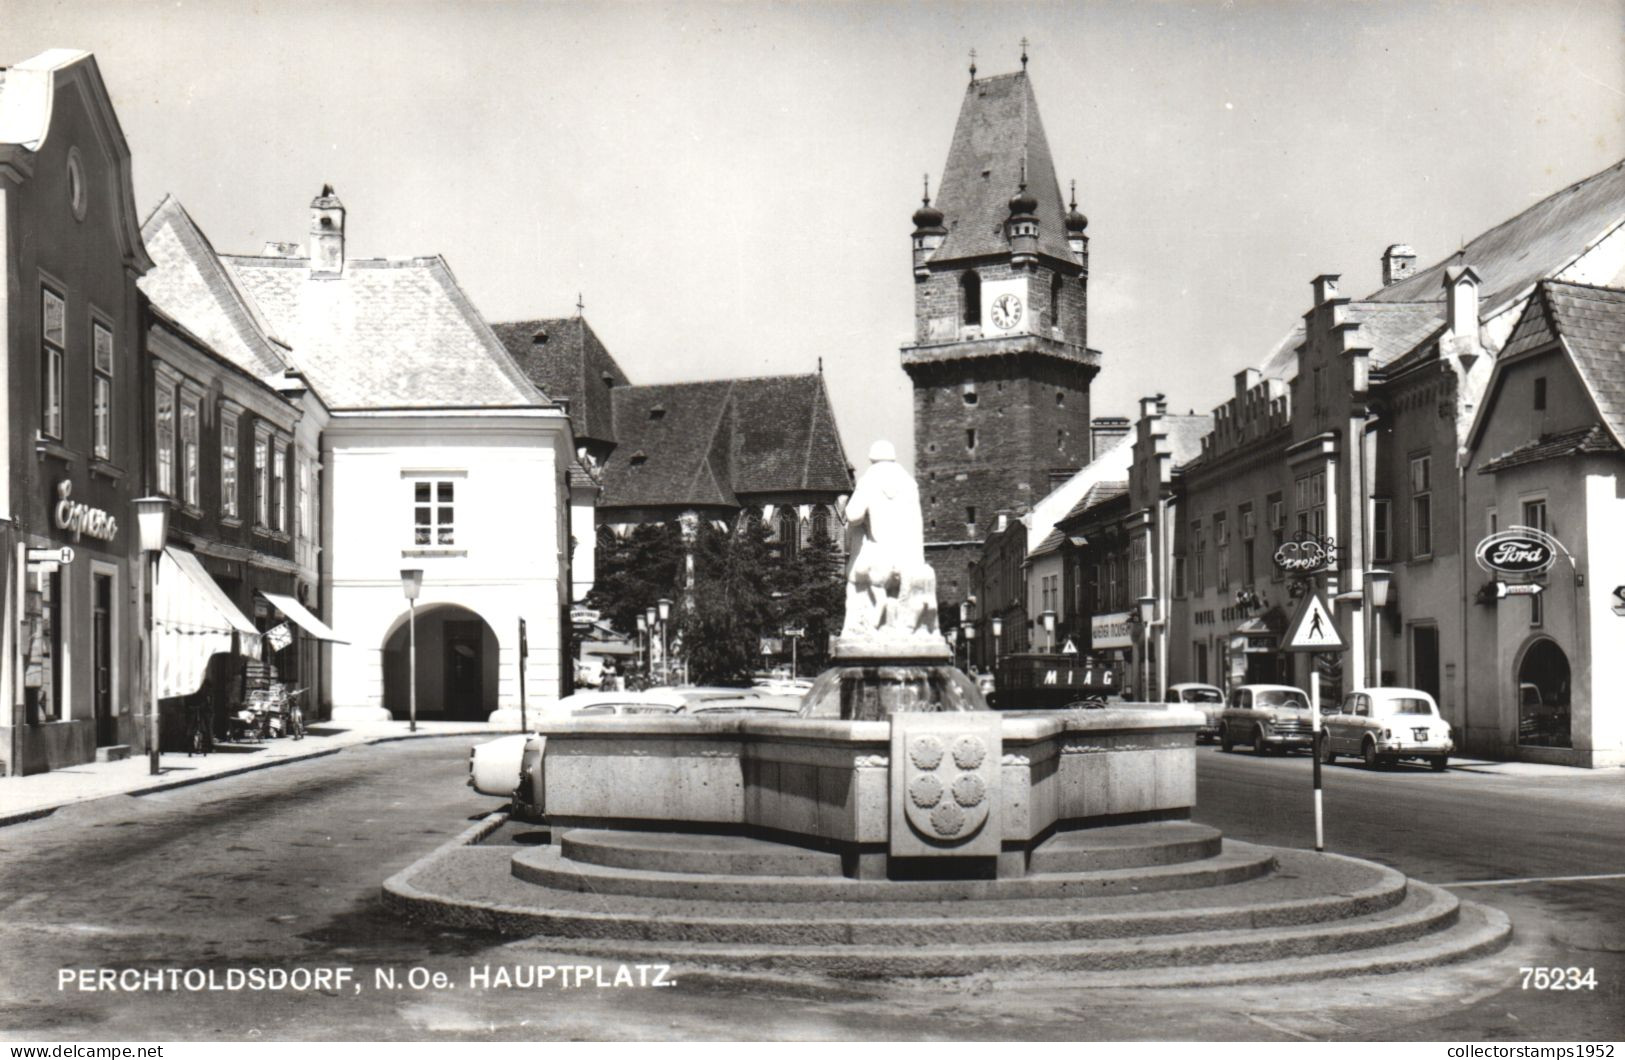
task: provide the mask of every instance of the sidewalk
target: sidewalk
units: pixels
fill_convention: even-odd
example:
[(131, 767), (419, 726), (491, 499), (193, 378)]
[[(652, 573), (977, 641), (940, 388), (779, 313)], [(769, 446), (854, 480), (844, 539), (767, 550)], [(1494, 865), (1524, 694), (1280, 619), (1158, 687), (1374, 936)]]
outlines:
[(161, 756), (159, 776), (151, 776), (149, 759), (145, 754), (118, 761), (87, 763), (27, 776), (0, 778), (0, 827), (48, 815), (63, 806), (118, 795), (142, 795), (338, 753), (346, 748), (405, 739), (468, 735), (496, 737), (504, 731), (483, 722), (419, 722), (416, 733), (409, 732), (405, 721), (356, 723), (315, 723), (304, 740), (280, 738), (253, 745), (238, 745), (203, 756), (189, 757), (182, 753), (166, 753)]
[(1601, 767), (1594, 769), (1574, 766), (1518, 761), (1485, 760), (1452, 756), (1449, 763), (1449, 769), (1492, 775), (1523, 777), (1555, 777), (1606, 776), (1621, 777), (1620, 767)]

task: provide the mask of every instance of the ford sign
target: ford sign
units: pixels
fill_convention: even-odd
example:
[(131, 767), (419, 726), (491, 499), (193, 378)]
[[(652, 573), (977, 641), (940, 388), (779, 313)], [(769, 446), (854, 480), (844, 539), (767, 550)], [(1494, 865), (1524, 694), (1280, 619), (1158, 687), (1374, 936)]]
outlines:
[(1482, 569), (1493, 574), (1541, 574), (1553, 565), (1560, 545), (1547, 533), (1530, 527), (1515, 527), (1486, 536), (1475, 549), (1475, 558)]

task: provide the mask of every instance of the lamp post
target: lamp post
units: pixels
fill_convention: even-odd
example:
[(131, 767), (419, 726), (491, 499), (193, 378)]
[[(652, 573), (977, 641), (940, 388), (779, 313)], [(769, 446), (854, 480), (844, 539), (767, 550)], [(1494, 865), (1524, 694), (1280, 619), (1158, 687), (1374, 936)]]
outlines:
[(993, 666), (996, 673), (997, 670), (1001, 646), (1003, 626), (1003, 620), (1001, 616), (994, 616), (991, 620), (991, 626), (993, 657)]
[(671, 684), (671, 662), (669, 654), (669, 621), (673, 602), (666, 598), (660, 598), (656, 606), (660, 628), (662, 648), (663, 681), (667, 684)]
[(1057, 615), (1052, 609), (1042, 612), (1040, 618), (1046, 633), (1046, 646), (1048, 651), (1053, 652), (1054, 648), (1054, 633)]
[(657, 625), (658, 619), (656, 606), (650, 605), (645, 608), (642, 618), (648, 635), (646, 666), (646, 676), (651, 686), (655, 681), (654, 672), (653, 647), (657, 633)]
[(966, 649), (966, 667), (968, 671), (972, 665), (974, 643), (977, 635), (976, 627), (972, 624), (965, 627)]
[(415, 602), (420, 592), (423, 574), (422, 569), (402, 569), (400, 573), (403, 592), (409, 604), (409, 731), (416, 732), (416, 660), (415, 635)]
[(147, 561), (149, 603), (146, 609), (146, 628), (148, 659), (148, 716), (149, 768), (151, 776), (160, 774), (160, 719), (158, 707), (158, 665), (154, 615), (159, 563), (166, 542), (170, 500), (161, 496), (148, 496), (135, 500), (140, 548)]
[(648, 675), (648, 662), (649, 658), (647, 646), (647, 640), (648, 626), (645, 613), (639, 612), (635, 617), (639, 640), (640, 665), (644, 667), (646, 679)]
[(1149, 702), (1150, 692), (1150, 678), (1151, 670), (1149, 652), (1149, 647), (1151, 640), (1151, 629), (1155, 620), (1156, 598), (1151, 596), (1145, 596), (1138, 599), (1138, 615), (1142, 632), (1142, 662), (1144, 669), (1141, 693)]
[(1381, 653), (1382, 623), (1382, 610), (1387, 604), (1392, 575), (1390, 571), (1382, 569), (1373, 569), (1366, 572), (1365, 579), (1371, 625), (1370, 635), (1373, 658), (1373, 671), (1371, 682), (1372, 686), (1380, 686), (1382, 682)]

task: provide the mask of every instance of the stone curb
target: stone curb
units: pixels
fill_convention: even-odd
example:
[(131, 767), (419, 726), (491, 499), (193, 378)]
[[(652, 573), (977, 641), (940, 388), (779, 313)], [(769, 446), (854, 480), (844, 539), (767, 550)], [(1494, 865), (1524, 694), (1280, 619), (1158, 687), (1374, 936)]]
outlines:
[[(459, 737), (483, 734), (458, 732), (420, 732), (400, 734), (385, 734), (361, 739), (335, 747), (319, 747), (265, 759), (258, 759), (237, 767), (232, 767), (195, 776), (166, 779), (161, 775), (155, 781), (128, 788), (85, 797), (70, 796), (53, 803), (13, 812), (0, 812), (0, 828), (46, 817), (65, 807), (123, 796), (138, 797), (192, 786), (294, 763), (332, 756), (351, 748), (416, 739)], [(491, 735), (504, 735), (495, 731)]]

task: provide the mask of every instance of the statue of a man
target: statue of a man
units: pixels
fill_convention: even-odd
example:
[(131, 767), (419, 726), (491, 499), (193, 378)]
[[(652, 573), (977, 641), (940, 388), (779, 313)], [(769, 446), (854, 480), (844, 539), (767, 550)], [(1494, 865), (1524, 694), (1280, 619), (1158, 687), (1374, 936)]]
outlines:
[(909, 635), (923, 628), (935, 635), (935, 579), (924, 558), (924, 533), (918, 489), (912, 477), (897, 464), (893, 444), (883, 440), (875, 442), (868, 454), (872, 464), (860, 477), (846, 507), (849, 556), (847, 607), (843, 637), (862, 637), (883, 629)]

